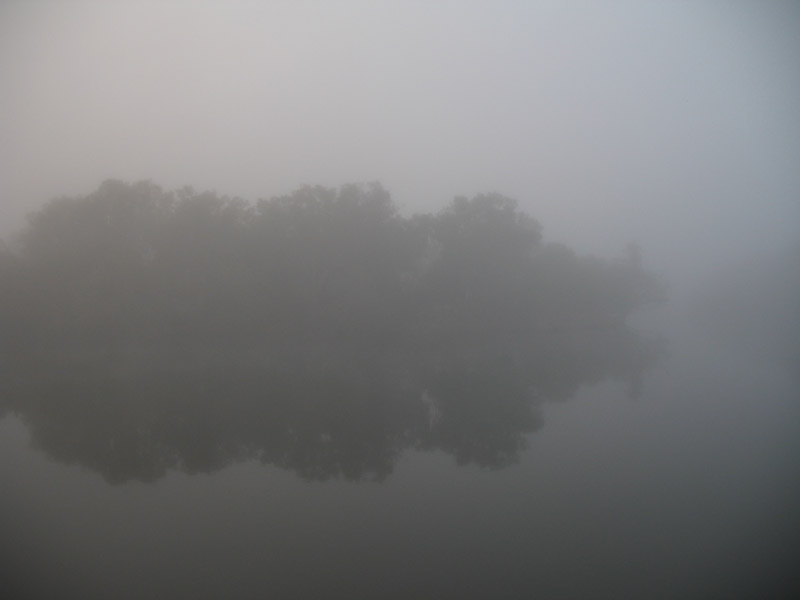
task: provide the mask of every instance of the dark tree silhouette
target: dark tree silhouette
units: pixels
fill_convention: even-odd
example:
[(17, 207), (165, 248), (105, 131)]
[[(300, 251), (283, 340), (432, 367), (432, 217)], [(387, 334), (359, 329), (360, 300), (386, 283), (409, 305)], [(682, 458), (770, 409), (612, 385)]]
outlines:
[(500, 467), (516, 461), (529, 433), (541, 426), (540, 402), (568, 398), (578, 387), (612, 377), (636, 380), (658, 354), (658, 345), (629, 329), (625, 318), (638, 307), (663, 295), (661, 285), (643, 269), (638, 255), (613, 262), (578, 256), (565, 246), (542, 243), (540, 224), (520, 211), (514, 201), (496, 194), (457, 199), (438, 214), (403, 217), (380, 184), (347, 185), (337, 189), (311, 187), (255, 204), (189, 188), (167, 193), (154, 184), (108, 181), (88, 197), (55, 199), (33, 215), (14, 248), (0, 247), (2, 410), (15, 412), (30, 428), (34, 442), (54, 458), (94, 468), (110, 481), (154, 480), (170, 469), (205, 473), (239, 460), (256, 460), (293, 470), (306, 478), (384, 479), (406, 449), (437, 449), (452, 454), (459, 463)]

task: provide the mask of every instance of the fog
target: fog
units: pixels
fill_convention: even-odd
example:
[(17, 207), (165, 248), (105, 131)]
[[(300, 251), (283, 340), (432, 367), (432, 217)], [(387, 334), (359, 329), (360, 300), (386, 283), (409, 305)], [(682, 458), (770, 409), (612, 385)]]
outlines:
[(0, 472), (0, 572), (16, 597), (137, 598), (290, 597), (709, 598), (790, 597), (800, 586), (790, 562), (799, 550), (800, 328), (800, 11), (793, 2), (219, 2), (11, 2), (0, 4)]
[(800, 76), (796, 70), (798, 12), (792, 3), (715, 3), (692, 7), (655, 2), (621, 2), (606, 6), (555, 3), (369, 3), (195, 3), (5, 2), (2, 8), (2, 204), (0, 222), (5, 233), (19, 227), (27, 211), (57, 195), (87, 193), (105, 178), (150, 179), (171, 189), (187, 184), (253, 200), (290, 191), (302, 184), (332, 185), (380, 180), (409, 212), (439, 209), (455, 195), (496, 191), (514, 198), (546, 225), (547, 234), (595, 253), (614, 254), (630, 241), (640, 242), (658, 272), (709, 268), (727, 256), (782, 243), (797, 233), (799, 175), (796, 168), (800, 133), (796, 110), (800, 96)]

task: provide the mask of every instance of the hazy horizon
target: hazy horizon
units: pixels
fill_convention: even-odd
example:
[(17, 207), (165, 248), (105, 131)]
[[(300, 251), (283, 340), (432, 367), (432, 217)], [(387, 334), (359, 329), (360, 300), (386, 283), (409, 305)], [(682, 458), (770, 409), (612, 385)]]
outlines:
[(791, 1), (671, 2), (662, 0), (420, 1), (10, 0), (0, 3), (0, 476), (0, 579), (8, 598), (490, 598), (775, 598), (799, 589), (800, 499), (800, 4)]
[(179, 2), (10, 2), (0, 7), (1, 157), (0, 237), (22, 227), (26, 214), (54, 196), (89, 194), (103, 179), (150, 180), (168, 189), (187, 185), (253, 200), (287, 193), (304, 184), (335, 186), (351, 182), (380, 181), (406, 213), (437, 211), (457, 195), (497, 192), (517, 199), (524, 210), (543, 222), (547, 239), (563, 241), (583, 251), (613, 257), (632, 241), (642, 245), (647, 263), (674, 282), (746, 255), (774, 251), (800, 238), (800, 118), (800, 76), (795, 66), (800, 13), (792, 3), (711, 3), (684, 5), (660, 2), (565, 3), (553, 2), (449, 3)]

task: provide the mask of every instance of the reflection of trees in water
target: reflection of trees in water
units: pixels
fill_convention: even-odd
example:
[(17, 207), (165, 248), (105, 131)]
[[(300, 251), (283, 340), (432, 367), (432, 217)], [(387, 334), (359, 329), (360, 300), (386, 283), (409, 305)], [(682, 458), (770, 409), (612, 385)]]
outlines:
[(508, 348), (460, 348), (449, 353), (384, 354), (349, 348), (307, 348), (277, 355), (247, 351), (190, 356), (179, 359), (164, 351), (111, 356), (56, 353), (18, 364), (12, 382), (11, 407), (29, 427), (35, 445), (57, 460), (84, 465), (101, 473), (108, 481), (155, 480), (174, 468), (190, 473), (211, 472), (237, 461), (254, 460), (292, 470), (307, 479), (381, 480), (389, 474), (401, 454), (408, 449), (440, 450), (454, 456), (459, 464), (501, 467), (516, 462), (528, 435), (542, 425), (538, 407), (543, 400), (567, 398), (578, 386), (607, 377), (633, 377), (655, 357), (655, 347), (629, 333), (625, 336), (607, 336), (601, 350), (588, 355), (583, 347), (571, 355), (562, 347), (557, 357), (541, 362), (535, 352), (526, 355)]
[(638, 254), (614, 262), (579, 256), (563, 245), (542, 243), (539, 223), (518, 210), (515, 202), (497, 194), (458, 199), (436, 215), (402, 217), (380, 185), (310, 188), (254, 205), (189, 189), (170, 194), (147, 182), (131, 185), (110, 181), (88, 197), (57, 199), (35, 214), (13, 247), (0, 246), (0, 371), (0, 409), (17, 413), (29, 425), (35, 442), (51, 456), (98, 470), (111, 481), (154, 480), (170, 469), (208, 472), (238, 460), (253, 459), (291, 469), (308, 478), (382, 479), (408, 448), (437, 449), (454, 455), (459, 463), (500, 467), (516, 460), (528, 434), (540, 426), (539, 403), (569, 398), (579, 386), (614, 377), (636, 381), (655, 355), (654, 348), (626, 327), (625, 318), (640, 305), (661, 296), (661, 286), (642, 267)]

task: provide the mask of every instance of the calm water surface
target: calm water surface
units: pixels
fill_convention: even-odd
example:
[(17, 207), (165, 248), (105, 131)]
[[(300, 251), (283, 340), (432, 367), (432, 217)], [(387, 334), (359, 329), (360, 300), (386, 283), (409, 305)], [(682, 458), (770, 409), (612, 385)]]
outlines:
[(458, 465), (452, 453), (407, 449), (381, 482), (304, 478), (296, 471), (248, 460), (194, 475), (174, 469), (148, 483), (133, 479), (112, 483), (78, 460), (69, 465), (38, 448), (23, 420), (11, 414), (0, 421), (2, 569), (13, 598), (534, 598), (722, 598), (777, 597), (798, 585), (791, 568), (798, 546), (800, 485), (797, 468), (800, 409), (797, 378), (753, 358), (678, 339), (671, 339), (669, 355), (645, 374), (640, 397), (631, 398), (628, 382), (608, 381), (583, 387), (569, 401), (544, 403), (537, 414), (543, 425), (526, 436), (527, 446), (509, 466)]

